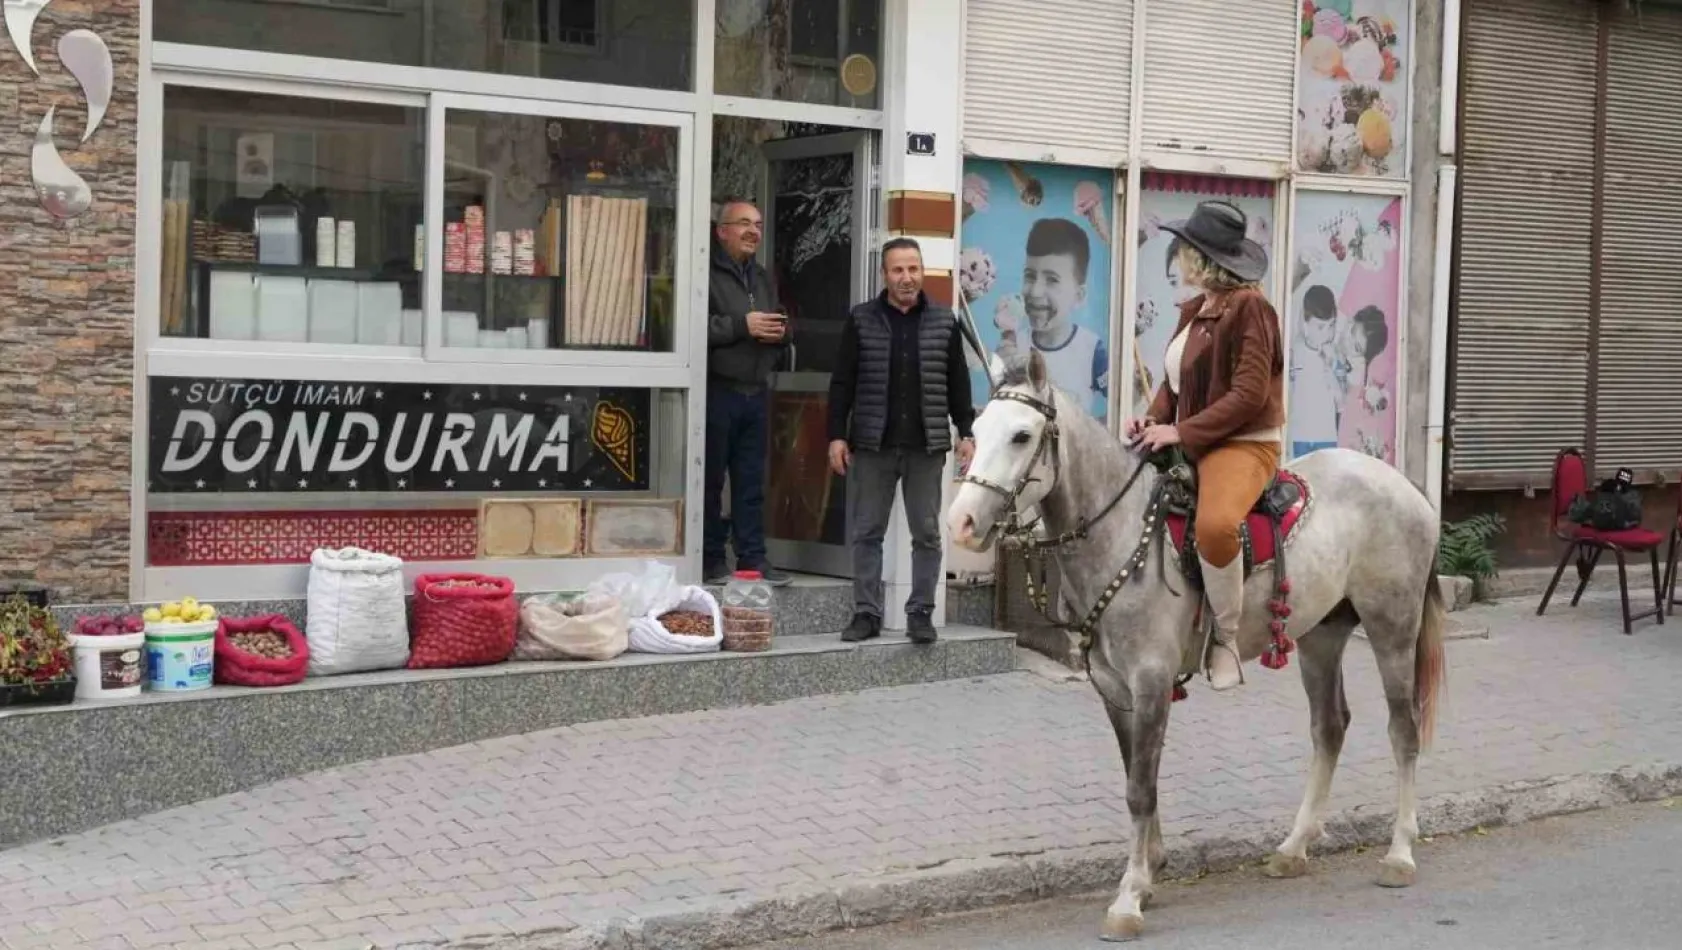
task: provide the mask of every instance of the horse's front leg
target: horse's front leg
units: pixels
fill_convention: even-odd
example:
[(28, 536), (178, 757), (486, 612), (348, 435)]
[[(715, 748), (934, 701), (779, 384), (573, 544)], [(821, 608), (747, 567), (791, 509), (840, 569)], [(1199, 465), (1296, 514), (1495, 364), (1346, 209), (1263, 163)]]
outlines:
[(1118, 727), (1118, 737), (1125, 744), (1127, 769), (1127, 800), (1133, 827), (1132, 849), (1117, 897), (1108, 909), (1101, 935), (1107, 942), (1139, 938), (1143, 931), (1143, 910), (1152, 895), (1155, 874), (1164, 856), (1157, 805), (1157, 783), (1171, 700), (1172, 676), (1149, 676), (1132, 683), (1134, 710), (1119, 715), (1127, 720), (1125, 729)]

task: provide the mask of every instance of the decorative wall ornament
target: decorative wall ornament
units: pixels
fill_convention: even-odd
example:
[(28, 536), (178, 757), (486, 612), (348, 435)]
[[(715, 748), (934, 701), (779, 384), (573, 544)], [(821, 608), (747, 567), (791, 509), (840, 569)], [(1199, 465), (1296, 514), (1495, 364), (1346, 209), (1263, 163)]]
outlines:
[(63, 160), (53, 140), (53, 129), (56, 107), (50, 107), (36, 133), (31, 156), (31, 177), (41, 206), (50, 214), (59, 219), (72, 219), (80, 216), (91, 207), (92, 197), (90, 186)]
[(108, 46), (100, 36), (90, 30), (77, 29), (63, 36), (58, 43), (59, 58), (68, 72), (77, 80), (83, 91), (87, 109), (86, 125), (81, 140), (84, 144), (95, 132), (102, 122), (110, 103), (114, 87), (114, 65)]
[(7, 30), (13, 45), (34, 74), (39, 75), (39, 69), (36, 64), (32, 46), (32, 34), (34, 23), (51, 0), (4, 0), (4, 18)]
[[(114, 63), (108, 46), (101, 36), (87, 29), (75, 29), (58, 39), (57, 49), (62, 66), (78, 81), (87, 110), (86, 123), (79, 142), (86, 143), (104, 123), (114, 91), (115, 78)], [(55, 107), (50, 107), (37, 130), (31, 153), (31, 182), (43, 208), (61, 221), (79, 217), (92, 206), (92, 191), (86, 182), (65, 162), (54, 140)], [(34, 24), (52, 0), (2, 0), (5, 25), (12, 44), (35, 75), (40, 75), (33, 48)]]

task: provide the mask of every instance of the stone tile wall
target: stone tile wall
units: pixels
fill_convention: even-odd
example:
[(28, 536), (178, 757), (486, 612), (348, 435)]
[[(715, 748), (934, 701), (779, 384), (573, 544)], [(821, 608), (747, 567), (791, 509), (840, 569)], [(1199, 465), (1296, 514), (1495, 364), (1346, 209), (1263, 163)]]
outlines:
[[(126, 598), (128, 581), (135, 288), (136, 108), (139, 61), (139, 0), (53, 0), (36, 21), (31, 39), (39, 75), (35, 75), (7, 38), (0, 34), (0, 579), (43, 582), (61, 599)], [(49, 108), (56, 107), (55, 140), (67, 163), (91, 186), (95, 202), (77, 220), (59, 221), (42, 209), (31, 188), (30, 155), (36, 131)], [(86, 144), (80, 142), (88, 113), (79, 83), (59, 64), (58, 39), (75, 29), (91, 29), (109, 45), (115, 66), (115, 93), (103, 124)]]

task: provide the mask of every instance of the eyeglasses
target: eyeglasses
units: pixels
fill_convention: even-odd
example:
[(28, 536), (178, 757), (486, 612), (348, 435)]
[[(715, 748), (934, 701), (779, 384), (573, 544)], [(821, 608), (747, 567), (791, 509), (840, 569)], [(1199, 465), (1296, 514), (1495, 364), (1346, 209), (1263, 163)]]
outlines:
[(719, 223), (721, 227), (735, 227), (753, 230), (762, 230), (763, 222), (759, 220), (742, 218), (728, 221), (723, 221)]

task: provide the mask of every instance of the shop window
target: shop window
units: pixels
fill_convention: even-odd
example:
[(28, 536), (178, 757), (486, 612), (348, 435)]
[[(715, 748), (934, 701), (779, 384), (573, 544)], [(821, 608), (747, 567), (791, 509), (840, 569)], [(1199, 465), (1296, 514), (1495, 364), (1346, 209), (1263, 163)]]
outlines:
[(718, 0), (715, 33), (715, 90), (719, 94), (871, 109), (879, 108), (882, 0)]
[(673, 343), (679, 129), (672, 127), (451, 110), (447, 111), (443, 241), (443, 344), (449, 347), (671, 351)]
[(465, 70), (516, 76), (680, 90), (692, 88), (694, 33), (693, 0), (155, 0), (154, 35), (159, 41), (397, 65)]
[(423, 221), (425, 111), (401, 107), (168, 86), (164, 99), (165, 200), (161, 231), (160, 329), (163, 336), (296, 343), (421, 345), (420, 231)]
[(449, 383), (398, 383), (337, 379), (272, 379), (155, 376), (149, 379), (147, 563), (154, 568), (305, 564), (316, 547), (358, 546), (394, 554), (408, 561), (538, 560), (677, 556), (684, 550), (685, 392), (650, 388)]

